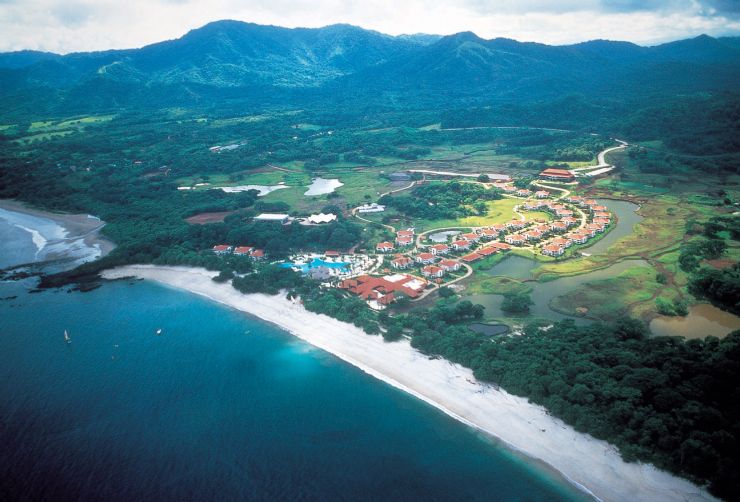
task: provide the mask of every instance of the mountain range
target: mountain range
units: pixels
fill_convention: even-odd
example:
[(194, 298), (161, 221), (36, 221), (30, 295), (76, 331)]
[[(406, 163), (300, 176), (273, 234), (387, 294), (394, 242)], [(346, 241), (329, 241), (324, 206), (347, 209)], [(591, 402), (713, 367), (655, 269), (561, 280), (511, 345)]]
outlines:
[(135, 49), (57, 55), (45, 52), (25, 51), (0, 54), (0, 104), (8, 113), (38, 110), (54, 113), (135, 106), (150, 107), (217, 103), (223, 100), (243, 100), (247, 102), (312, 101), (327, 99), (355, 99), (375, 102), (402, 97), (407, 101), (445, 99), (522, 102), (544, 101), (572, 94), (607, 96), (619, 99), (681, 93), (735, 91), (740, 81), (740, 38), (703, 36), (651, 47), (639, 46), (631, 43), (598, 40), (559, 47), (500, 38), (485, 40), (468, 31), (444, 37), (429, 35), (391, 36), (348, 25), (334, 25), (316, 29), (291, 29), (233, 21), (217, 21), (193, 30), (180, 38)]

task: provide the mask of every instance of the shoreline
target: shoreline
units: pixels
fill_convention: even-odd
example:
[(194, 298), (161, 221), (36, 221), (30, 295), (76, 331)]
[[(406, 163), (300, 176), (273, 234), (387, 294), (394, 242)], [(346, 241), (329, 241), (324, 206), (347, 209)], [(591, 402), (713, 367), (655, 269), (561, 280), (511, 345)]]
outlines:
[[(7, 211), (38, 218), (49, 220), (58, 226), (65, 233), (63, 237), (45, 235), (37, 230), (10, 222), (13, 225), (23, 229), (31, 234), (34, 244), (37, 248), (37, 255), (47, 247), (54, 244), (65, 243), (73, 243), (80, 240), (85, 246), (100, 252), (91, 259), (98, 259), (110, 253), (116, 247), (113, 242), (100, 235), (100, 230), (107, 224), (98, 218), (87, 214), (79, 214), (57, 213), (28, 207), (24, 202), (12, 199), (0, 199), (0, 209)], [(56, 255), (45, 257), (41, 262), (67, 258), (64, 252), (60, 252), (61, 256)]]
[(689, 500), (694, 501), (712, 501), (717, 500), (700, 487), (648, 464), (626, 463), (620, 457), (615, 447), (575, 430), (560, 420), (550, 416), (543, 407), (529, 403), (527, 399), (515, 396), (476, 381), (471, 370), (442, 359), (431, 359), (412, 348), (407, 340), (388, 343), (379, 336), (371, 336), (354, 326), (323, 315), (306, 311), (300, 303), (282, 297), (259, 294), (244, 295), (232, 288), (230, 284), (218, 284), (211, 280), (215, 273), (196, 268), (143, 265), (133, 265), (105, 271), (103, 277), (110, 280), (131, 277), (149, 280), (205, 297), (274, 324), (302, 340), (341, 359), (366, 373), (431, 405), (453, 418), (499, 440), (511, 449), (553, 469), (569, 482), (599, 500), (612, 501), (629, 499), (659, 501)]

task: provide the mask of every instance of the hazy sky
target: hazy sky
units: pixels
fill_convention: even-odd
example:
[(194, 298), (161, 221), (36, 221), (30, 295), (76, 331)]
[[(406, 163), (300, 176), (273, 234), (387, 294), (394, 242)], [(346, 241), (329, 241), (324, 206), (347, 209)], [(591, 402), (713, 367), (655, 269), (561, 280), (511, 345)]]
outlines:
[(335, 23), (348, 23), (390, 34), (415, 33), (449, 34), (461, 31), (472, 31), (485, 38), (503, 37), (554, 44), (561, 44), (601, 38), (648, 44), (694, 36), (704, 33), (712, 35), (740, 35), (740, 0), (0, 0), (0, 51), (30, 49), (66, 52), (135, 47), (181, 36), (189, 30), (218, 19), (232, 19), (291, 27), (318, 27)]

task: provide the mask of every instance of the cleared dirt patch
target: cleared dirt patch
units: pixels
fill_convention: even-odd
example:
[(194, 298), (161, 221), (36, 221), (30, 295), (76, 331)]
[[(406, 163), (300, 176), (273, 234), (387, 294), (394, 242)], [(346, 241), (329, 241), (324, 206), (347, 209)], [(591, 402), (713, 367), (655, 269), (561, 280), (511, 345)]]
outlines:
[(226, 211), (222, 212), (209, 212), (197, 214), (192, 216), (185, 219), (186, 222), (190, 224), (196, 224), (201, 225), (205, 224), (223, 222), (226, 216), (234, 213), (234, 211)]

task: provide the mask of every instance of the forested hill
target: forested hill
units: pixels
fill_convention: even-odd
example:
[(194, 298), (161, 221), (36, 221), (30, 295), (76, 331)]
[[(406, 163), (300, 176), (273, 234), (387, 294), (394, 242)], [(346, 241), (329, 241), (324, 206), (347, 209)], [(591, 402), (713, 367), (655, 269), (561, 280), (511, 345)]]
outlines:
[(598, 96), (602, 99), (630, 100), (655, 95), (733, 90), (740, 79), (740, 45), (737, 38), (713, 38), (706, 36), (650, 47), (600, 40), (565, 46), (554, 46), (503, 39), (484, 40), (469, 32), (444, 37), (424, 36), (390, 36), (348, 25), (335, 25), (317, 29), (290, 29), (232, 21), (217, 21), (190, 32), (180, 38), (135, 49), (61, 55), (28, 51), (0, 54), (0, 105), (7, 115), (23, 116), (33, 112), (48, 115), (107, 110), (119, 108), (159, 108), (173, 106), (212, 106), (235, 101), (252, 106), (276, 104), (309, 105), (330, 99), (345, 104), (411, 106), (444, 98), (460, 103), (537, 102), (567, 95)]

